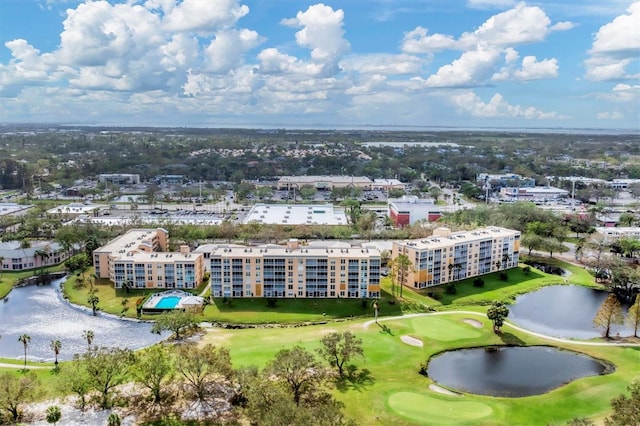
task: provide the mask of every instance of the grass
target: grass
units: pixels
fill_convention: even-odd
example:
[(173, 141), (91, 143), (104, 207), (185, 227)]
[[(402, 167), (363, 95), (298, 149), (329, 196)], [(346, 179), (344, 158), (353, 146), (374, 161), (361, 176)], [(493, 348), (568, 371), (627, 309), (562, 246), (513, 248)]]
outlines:
[[(458, 424), (498, 425), (505, 424), (564, 424), (575, 417), (588, 417), (600, 423), (608, 415), (612, 398), (623, 392), (630, 381), (640, 377), (640, 348), (578, 346), (574, 343), (559, 344), (518, 331), (506, 324), (500, 336), (494, 334), (485, 313), (487, 301), (507, 298), (548, 285), (561, 283), (564, 278), (546, 274), (534, 269), (528, 275), (518, 268), (508, 271), (509, 280), (505, 282), (494, 276), (484, 276), (485, 287), (474, 287), (471, 280), (459, 283), (457, 295), (441, 295), (440, 301), (429, 297), (425, 293), (404, 289), (402, 299), (390, 296), (390, 279), (382, 279), (383, 295), (380, 302), (381, 323), (364, 326), (365, 318), (343, 321), (328, 321), (339, 317), (362, 316), (371, 319), (373, 310), (368, 303), (364, 308), (360, 300), (339, 300), (309, 299), (277, 300), (275, 307), (269, 307), (265, 299), (231, 299), (230, 305), (217, 298), (205, 311), (203, 318), (244, 322), (282, 322), (317, 321), (323, 323), (306, 327), (286, 328), (208, 329), (199, 344), (213, 343), (229, 348), (234, 367), (253, 365), (264, 367), (279, 350), (300, 345), (314, 352), (319, 346), (320, 337), (328, 332), (350, 330), (362, 339), (365, 357), (354, 361), (358, 369), (357, 374), (338, 384), (334, 396), (345, 404), (345, 413), (360, 424), (393, 424), (399, 426), (421, 424), (453, 425)], [(612, 374), (580, 379), (545, 394), (522, 398), (497, 398), (469, 394), (450, 396), (430, 390), (431, 380), (417, 373), (419, 369), (431, 356), (446, 350), (498, 344), (548, 344), (578, 351), (612, 363), (617, 367)], [(124, 291), (115, 291), (106, 281), (94, 284), (102, 309), (121, 310)], [(397, 319), (388, 317), (411, 312), (423, 312), (435, 307), (479, 312), (465, 314), (449, 313)], [(571, 271), (569, 282), (587, 285), (594, 281), (582, 268), (558, 262), (559, 266)], [(54, 374), (49, 370), (31, 369), (40, 375), (49, 395), (60, 394)], [(67, 283), (68, 293), (85, 306), (89, 288), (73, 288), (73, 276)], [(422, 340), (424, 347), (409, 346), (400, 340), (404, 334)], [(463, 320), (470, 317), (480, 321), (483, 327), (477, 329)], [(134, 290), (129, 297), (133, 299), (144, 295)]]
[[(447, 349), (502, 344), (504, 340), (521, 342), (525, 344), (549, 344), (543, 339), (533, 337), (506, 326), (502, 338), (491, 331), (491, 323), (483, 316), (474, 317), (484, 324), (479, 330), (462, 321), (469, 315), (452, 314), (399, 319), (384, 322), (390, 331), (384, 332), (376, 323), (364, 328), (361, 320), (298, 328), (293, 332), (288, 329), (263, 329), (227, 330), (213, 329), (204, 336), (203, 343), (214, 343), (229, 348), (234, 366), (265, 365), (278, 350), (298, 345), (313, 351), (318, 347), (319, 337), (328, 332), (350, 330), (363, 340), (365, 358), (354, 361), (362, 374), (340, 385), (334, 395), (345, 404), (346, 413), (360, 424), (391, 424), (402, 425), (425, 424), (562, 424), (579, 415), (600, 419), (608, 414), (610, 399), (622, 392), (632, 378), (640, 376), (637, 366), (640, 361), (640, 350), (626, 348), (581, 347), (577, 345), (558, 345), (613, 362), (617, 368), (613, 374), (580, 379), (543, 395), (521, 398), (497, 398), (468, 394), (461, 396), (450, 396), (429, 390), (431, 380), (418, 374), (418, 368), (431, 356)], [(399, 338), (404, 335), (410, 335), (425, 342), (422, 348), (406, 345)]]
[(512, 301), (518, 295), (536, 290), (545, 286), (569, 283), (586, 286), (595, 286), (593, 277), (589, 273), (579, 266), (551, 258), (544, 257), (531, 259), (561, 267), (571, 273), (566, 277), (547, 274), (532, 267), (528, 273), (524, 271), (525, 265), (505, 271), (508, 277), (506, 281), (500, 280), (498, 272), (482, 276), (484, 287), (476, 287), (472, 284), (476, 277), (460, 281), (455, 284), (456, 294), (450, 294), (445, 291), (445, 285), (417, 291), (421, 295), (426, 296), (435, 292), (436, 296), (431, 305), (440, 305), (444, 306), (455, 305), (484, 305), (496, 300)]

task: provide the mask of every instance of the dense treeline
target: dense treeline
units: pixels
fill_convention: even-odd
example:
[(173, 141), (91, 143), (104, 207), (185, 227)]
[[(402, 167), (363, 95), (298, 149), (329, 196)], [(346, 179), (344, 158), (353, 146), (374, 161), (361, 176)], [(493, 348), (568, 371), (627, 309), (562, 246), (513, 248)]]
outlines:
[[(609, 179), (622, 176), (640, 177), (640, 164), (629, 160), (640, 153), (640, 137), (636, 135), (580, 135), (489, 132), (312, 131), (229, 129), (159, 129), (71, 128), (56, 127), (44, 129), (10, 129), (0, 136), (0, 154), (20, 164), (27, 164), (23, 174), (1, 183), (7, 188), (29, 188), (55, 182), (67, 187), (75, 180), (103, 173), (138, 173), (145, 179), (161, 174), (184, 174), (191, 180), (225, 181), (239, 182), (244, 179), (263, 179), (281, 175), (317, 174), (332, 175), (342, 174), (389, 178), (396, 177), (406, 182), (422, 179), (450, 182), (472, 180), (480, 172), (496, 173), (510, 171), (534, 178), (541, 184), (546, 183), (546, 175), (569, 176), (576, 175)], [(601, 162), (609, 167), (591, 167), (567, 161), (566, 156)], [(407, 143), (403, 146), (376, 146), (363, 143), (379, 141)], [(431, 142), (417, 146), (411, 142)]]
[[(157, 345), (136, 353), (115, 347), (97, 347), (92, 344), (94, 333), (86, 329), (87, 348), (84, 353), (75, 354), (73, 360), (54, 367), (49, 389), (56, 395), (72, 395), (76, 407), (83, 411), (88, 409), (103, 410), (116, 408), (112, 415), (118, 416), (135, 415), (139, 424), (171, 424), (282, 425), (305, 424), (335, 426), (356, 424), (342, 413), (343, 405), (330, 394), (337, 386), (358, 379), (358, 369), (350, 363), (354, 358), (363, 356), (362, 341), (350, 332), (330, 333), (323, 337), (320, 348), (313, 352), (299, 346), (282, 349), (263, 367), (251, 366), (234, 369), (229, 352), (225, 347), (210, 344), (202, 345), (182, 341)], [(44, 395), (44, 388), (34, 373), (27, 370), (26, 365), (23, 371), (2, 373), (0, 379), (0, 424), (8, 424), (31, 419), (25, 418), (25, 409), (28, 404), (41, 399)], [(57, 414), (57, 420), (65, 421), (60, 409), (55, 405)], [(58, 342), (58, 351), (64, 343)]]

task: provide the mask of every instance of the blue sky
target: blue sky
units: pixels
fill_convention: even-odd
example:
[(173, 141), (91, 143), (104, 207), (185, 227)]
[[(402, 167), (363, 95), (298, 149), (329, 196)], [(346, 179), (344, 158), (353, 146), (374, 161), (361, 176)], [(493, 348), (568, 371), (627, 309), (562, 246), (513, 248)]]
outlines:
[(69, 124), (238, 127), (336, 127), (395, 126), (640, 129), (640, 1), (602, 0), (564, 0), (520, 2), (509, 0), (350, 0), (318, 2), (295, 0), (141, 0), (106, 1), (46, 0), (0, 0), (0, 122), (43, 122)]

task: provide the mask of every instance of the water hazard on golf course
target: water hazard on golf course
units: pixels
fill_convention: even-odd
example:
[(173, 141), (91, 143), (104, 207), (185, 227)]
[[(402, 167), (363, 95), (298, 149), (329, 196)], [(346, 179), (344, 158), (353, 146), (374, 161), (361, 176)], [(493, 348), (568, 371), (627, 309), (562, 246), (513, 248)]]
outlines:
[[(586, 339), (596, 338), (602, 336), (602, 330), (594, 328), (593, 320), (597, 311), (608, 295), (608, 292), (575, 285), (553, 285), (517, 297), (515, 304), (509, 306), (510, 311), (508, 319), (518, 325), (530, 330), (547, 335), (563, 338)], [(623, 325), (613, 325), (610, 335), (630, 336), (634, 333), (630, 328)]]
[(439, 384), (458, 391), (490, 396), (507, 397), (520, 397), (543, 394), (579, 378), (603, 374), (613, 371), (613, 367), (591, 357), (574, 352), (546, 346), (512, 347), (505, 346), (455, 350), (445, 352), (430, 359), (427, 372), (428, 376)]

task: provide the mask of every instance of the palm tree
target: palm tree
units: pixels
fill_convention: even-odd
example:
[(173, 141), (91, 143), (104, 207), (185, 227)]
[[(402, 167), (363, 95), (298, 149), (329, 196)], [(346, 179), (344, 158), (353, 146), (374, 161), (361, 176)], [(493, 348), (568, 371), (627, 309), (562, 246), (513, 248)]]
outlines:
[(2, 271), (4, 264), (3, 265), (4, 259), (4, 257), (0, 256), (0, 276), (1, 278)]
[(85, 330), (83, 333), (83, 337), (87, 342), (88, 347), (88, 351), (90, 351), (92, 342), (94, 338), (94, 332), (91, 330)]
[(60, 419), (62, 415), (60, 408), (57, 406), (49, 406), (46, 411), (46, 421), (49, 423), (53, 423), (54, 426), (56, 425), (56, 424)]
[(94, 294), (90, 294), (87, 300), (87, 301), (90, 305), (91, 303), (93, 314), (95, 317), (97, 314), (97, 306), (99, 302), (99, 298)]
[(119, 426), (121, 425), (121, 421), (120, 416), (116, 413), (111, 413), (108, 418), (107, 421), (107, 425), (110, 426)]
[(31, 337), (27, 334), (22, 334), (18, 339), (18, 341), (22, 343), (24, 348), (24, 369), (26, 372), (27, 354), (27, 349), (29, 344), (31, 340)]
[(53, 351), (55, 356), (55, 370), (58, 370), (59, 366), (58, 365), (58, 356), (60, 352), (62, 345), (60, 340), (56, 339), (57, 340), (52, 340), (50, 343), (50, 347)]

